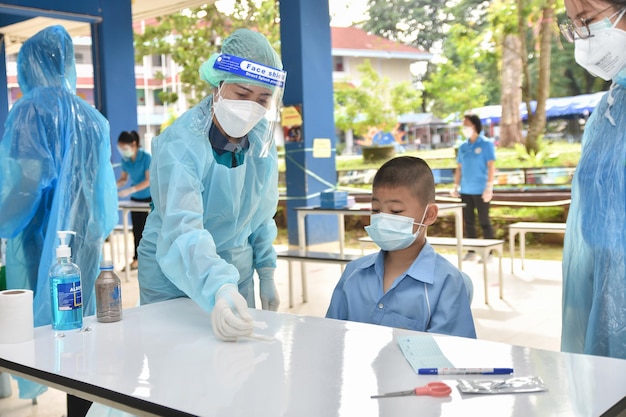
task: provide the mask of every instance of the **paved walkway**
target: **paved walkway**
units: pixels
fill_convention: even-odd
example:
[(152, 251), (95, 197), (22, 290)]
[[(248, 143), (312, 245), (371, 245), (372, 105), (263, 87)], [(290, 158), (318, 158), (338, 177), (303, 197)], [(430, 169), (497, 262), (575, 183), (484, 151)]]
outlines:
[[(497, 261), (490, 262), (489, 305), (484, 304), (482, 265), (475, 262), (465, 262), (462, 267), (472, 279), (475, 288), (472, 308), (478, 338), (488, 340), (550, 350), (558, 350), (560, 342), (561, 316), (561, 262), (555, 261), (525, 260), (525, 271), (521, 271), (519, 259), (516, 264), (517, 269), (515, 275), (510, 274), (510, 259), (504, 257), (503, 264), (504, 300), (498, 299)], [(286, 261), (279, 261), (275, 279), (282, 302), (279, 312), (310, 316), (324, 316), (334, 287), (341, 274), (341, 266), (324, 264), (307, 263), (309, 302), (302, 303), (301, 292), (300, 267), (294, 267), (294, 308), (288, 308), (288, 278)], [(0, 399), (0, 417), (61, 417), (65, 412), (65, 393), (51, 389), (39, 398), (37, 406), (32, 406), (29, 401), (17, 399), (17, 388), (13, 382), (13, 396), (6, 399)], [(124, 282), (124, 274), (118, 273), (123, 282), (123, 296), (124, 308), (131, 308), (137, 304), (138, 296), (137, 271), (132, 271), (130, 283)], [(456, 257), (452, 255), (444, 255), (452, 262), (456, 265)]]

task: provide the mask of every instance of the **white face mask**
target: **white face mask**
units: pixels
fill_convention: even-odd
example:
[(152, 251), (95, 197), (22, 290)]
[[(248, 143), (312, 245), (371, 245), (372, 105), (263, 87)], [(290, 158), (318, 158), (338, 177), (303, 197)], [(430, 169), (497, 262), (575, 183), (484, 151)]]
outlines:
[(134, 156), (134, 152), (132, 148), (126, 147), (118, 147), (118, 149), (123, 158), (128, 159), (132, 158)]
[[(421, 221), (416, 223), (413, 218), (405, 216), (383, 213), (372, 214), (370, 218), (371, 224), (364, 229), (372, 239), (382, 250), (389, 251), (400, 250), (409, 247), (417, 238), (425, 225), (423, 222), (428, 208), (427, 204)], [(419, 226), (416, 232), (413, 234), (413, 225), (415, 224)]]
[(593, 75), (608, 81), (614, 78), (622, 69), (626, 67), (626, 32), (615, 27), (626, 11), (625, 7), (619, 14), (614, 24), (611, 23), (608, 17), (599, 22), (589, 25), (590, 37), (586, 39), (575, 39), (575, 61)]
[(474, 134), (474, 130), (472, 127), (468, 126), (463, 126), (462, 129), (462, 133), (464, 137), (469, 138)]
[(216, 94), (216, 100), (214, 104), (214, 113), (221, 127), (226, 134), (233, 138), (240, 138), (249, 133), (252, 129), (267, 113), (267, 109), (254, 101), (225, 99)]

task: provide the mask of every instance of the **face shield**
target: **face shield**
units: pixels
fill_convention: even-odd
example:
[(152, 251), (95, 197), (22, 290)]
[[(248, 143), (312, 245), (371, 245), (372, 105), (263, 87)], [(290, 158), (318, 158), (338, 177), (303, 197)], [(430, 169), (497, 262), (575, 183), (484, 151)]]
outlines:
[(279, 120), (279, 112), (282, 101), (286, 72), (282, 70), (229, 54), (219, 54), (213, 64), (213, 69), (225, 72), (227, 76), (221, 81), (214, 94), (213, 105), (214, 120), (218, 123), (224, 133), (233, 138), (238, 138), (248, 135), (250, 146), (249, 152), (254, 156), (266, 157), (274, 144), (274, 131), (276, 124)]

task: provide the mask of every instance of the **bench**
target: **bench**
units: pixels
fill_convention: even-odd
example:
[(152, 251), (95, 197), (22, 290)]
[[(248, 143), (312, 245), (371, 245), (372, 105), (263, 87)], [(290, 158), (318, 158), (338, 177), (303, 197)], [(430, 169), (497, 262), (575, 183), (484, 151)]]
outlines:
[(297, 261), (302, 263), (302, 270), (301, 274), (302, 286), (302, 294), (303, 302), (307, 302), (308, 300), (306, 275), (304, 265), (305, 262), (327, 263), (336, 264), (343, 266), (353, 260), (360, 258), (360, 255), (345, 254), (341, 255), (337, 253), (321, 252), (293, 249), (286, 250), (277, 251), (277, 259), (288, 261), (288, 273), (289, 279), (288, 283), (289, 293), (289, 308), (293, 307), (292, 267), (292, 261)]
[[(487, 260), (489, 255), (492, 250), (497, 252), (499, 260), (499, 298), (503, 299), (502, 261), (504, 240), (484, 239), (462, 238), (462, 248), (469, 250), (473, 250), (479, 253), (483, 260)], [(429, 244), (434, 247), (457, 248), (457, 239), (448, 237), (427, 237)], [(483, 262), (483, 271), (485, 300), (485, 304), (488, 304), (488, 269), (487, 262)], [(363, 253), (365, 245), (374, 243), (369, 236), (358, 238)]]
[(509, 240), (511, 260), (511, 274), (514, 270), (515, 240), (515, 235), (520, 234), (520, 247), (521, 265), (523, 271), (524, 269), (525, 245), (525, 235), (527, 232), (546, 233), (559, 233), (564, 234), (566, 225), (565, 223), (555, 223), (533, 222), (519, 222), (509, 225)]

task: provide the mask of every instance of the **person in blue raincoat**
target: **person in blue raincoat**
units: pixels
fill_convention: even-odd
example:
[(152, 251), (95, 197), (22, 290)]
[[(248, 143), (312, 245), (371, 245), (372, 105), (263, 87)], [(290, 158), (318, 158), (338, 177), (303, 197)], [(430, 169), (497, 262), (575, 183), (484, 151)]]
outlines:
[(259, 278), (260, 300), (263, 309), (278, 310), (279, 300), (273, 277), (276, 264), (276, 254), (272, 246), (278, 231), (273, 219), (278, 203), (278, 183), (277, 152), (273, 142), (273, 123), (281, 100), (285, 74), (278, 56), (264, 36), (248, 29), (238, 29), (223, 42), (221, 53), (214, 54), (200, 68), (200, 76), (213, 87), (213, 93), (182, 115), (152, 141), (151, 183), (150, 187), (154, 208), (148, 217), (139, 249), (139, 267), (140, 303), (145, 304), (180, 297), (189, 297), (212, 315), (213, 331), (222, 340), (233, 341), (252, 332), (252, 320), (247, 308), (255, 306), (253, 275), (256, 269)]
[(626, 359), (626, 16), (626, 0), (564, 0), (569, 21), (560, 25), (563, 36), (570, 42), (574, 42), (576, 62), (594, 75), (613, 83), (591, 115), (584, 132), (581, 157), (572, 182), (572, 200), (567, 220), (563, 258), (562, 334), (561, 349), (568, 352), (591, 354)]
[(76, 72), (72, 39), (62, 26), (51, 26), (39, 32), (25, 42), (19, 52), (17, 62), (18, 82), (23, 95), (13, 106), (7, 117), (4, 134), (0, 141), (0, 237), (8, 238), (6, 255), (7, 287), (32, 289), (34, 293), (34, 325), (39, 326), (51, 323), (51, 299), (48, 275), (50, 267), (55, 261), (55, 249), (58, 245), (57, 230), (73, 230), (77, 235), (70, 242), (73, 261), (81, 268), (83, 310), (85, 315), (95, 314), (94, 283), (99, 271), (99, 264), (103, 242), (117, 223), (117, 194), (114, 174), (110, 160), (111, 153), (108, 121), (100, 113), (76, 94)]

